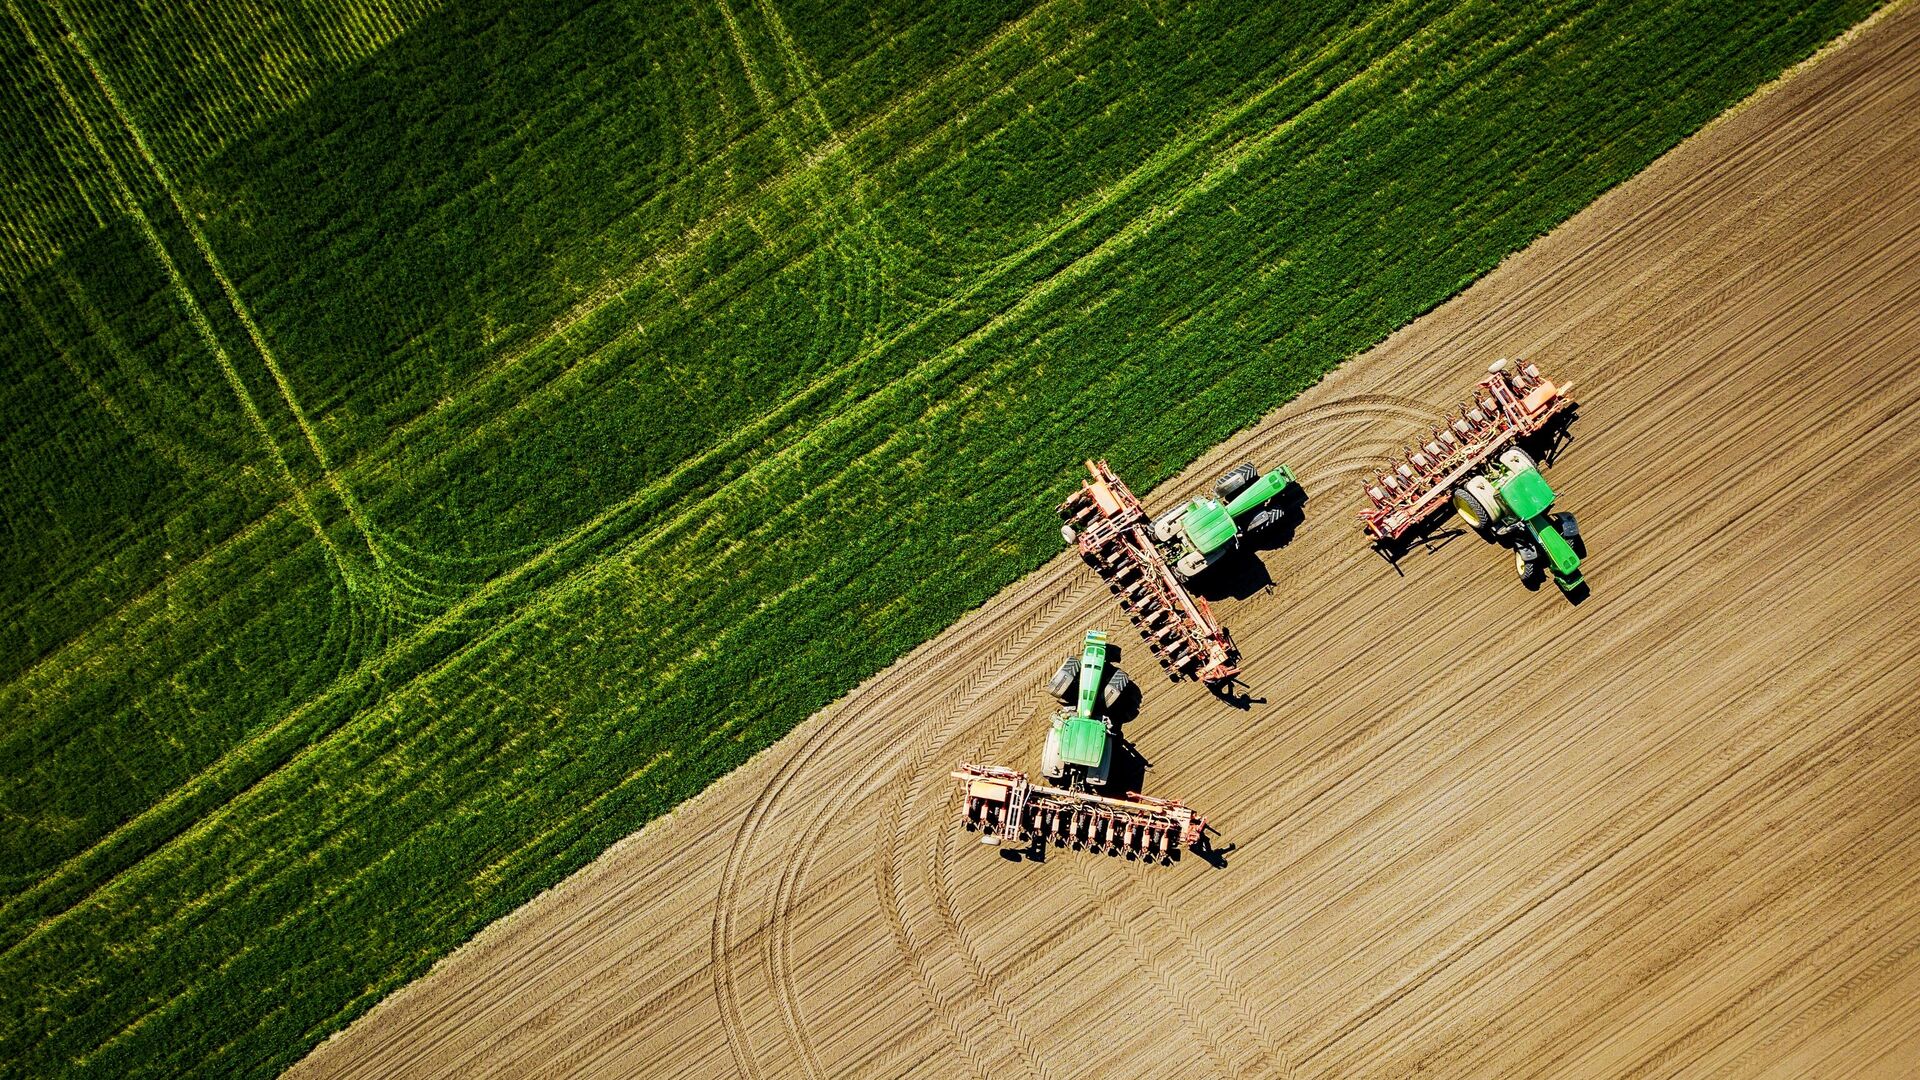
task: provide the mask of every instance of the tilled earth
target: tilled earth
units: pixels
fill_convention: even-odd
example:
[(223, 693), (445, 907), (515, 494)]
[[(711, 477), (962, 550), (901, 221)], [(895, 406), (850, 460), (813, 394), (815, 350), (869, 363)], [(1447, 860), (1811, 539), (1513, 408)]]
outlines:
[[(1884, 16), (1684, 145), (1454, 300), (1352, 363), (1146, 501), (1164, 507), (1243, 459), (1291, 465), (1309, 493), (1297, 530), (1216, 582), (1217, 608), (1241, 645), (1248, 684), (1237, 702), (1152, 678), (1124, 732), (1147, 761), (1145, 790), (1190, 801), (1218, 823), (1218, 867), (1192, 855), (1167, 868), (1057, 849), (1039, 863), (1003, 859), (958, 829), (951, 766), (965, 759), (1034, 768), (1049, 712), (1041, 682), (1086, 627), (1109, 626), (1122, 646), (1136, 641), (1102, 586), (1065, 555), (806, 724), (766, 754), (489, 931), (296, 1066), (296, 1075), (1024, 1076), (1907, 1076), (1920, 1059), (1920, 543), (1901, 504), (1920, 472), (1920, 7)], [(1506, 551), (1444, 530), (1392, 566), (1364, 544), (1353, 519), (1366, 466), (1423, 431), (1499, 356), (1530, 357), (1583, 401), (1545, 472), (1587, 535), (1592, 591), (1582, 604), (1520, 586)], [(1153, 665), (1137, 644), (1120, 661), (1144, 677)]]

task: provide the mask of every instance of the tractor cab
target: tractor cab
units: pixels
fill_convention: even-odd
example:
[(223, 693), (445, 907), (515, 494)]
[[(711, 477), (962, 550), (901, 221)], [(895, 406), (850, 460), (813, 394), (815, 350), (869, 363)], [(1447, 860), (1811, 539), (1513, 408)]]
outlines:
[(1232, 550), (1238, 533), (1234, 520), (1224, 505), (1214, 500), (1202, 498), (1190, 502), (1180, 510), (1176, 522), (1178, 537), (1184, 542), (1185, 550), (1175, 564), (1176, 571), (1189, 579)]

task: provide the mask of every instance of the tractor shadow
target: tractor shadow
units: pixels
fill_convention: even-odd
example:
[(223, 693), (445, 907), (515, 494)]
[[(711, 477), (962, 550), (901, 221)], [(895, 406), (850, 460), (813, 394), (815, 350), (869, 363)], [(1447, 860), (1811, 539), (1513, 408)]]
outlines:
[[(1152, 765), (1128, 738), (1126, 732), (1127, 726), (1138, 718), (1142, 699), (1141, 689), (1137, 682), (1131, 682), (1112, 707), (1104, 709), (1103, 714), (1113, 727), (1114, 757), (1110, 764), (1106, 792), (1123, 794), (1128, 791), (1145, 791), (1145, 773)], [(1109, 645), (1109, 656), (1117, 667), (1125, 658), (1124, 648)]]
[(1280, 520), (1255, 535), (1244, 538), (1236, 551), (1219, 561), (1196, 577), (1193, 582), (1194, 591), (1209, 601), (1225, 599), (1243, 600), (1271, 589), (1276, 584), (1260, 554), (1283, 547), (1291, 542), (1304, 519), (1308, 496), (1297, 483), (1291, 485), (1269, 505), (1283, 514)]
[(1208, 686), (1208, 691), (1225, 704), (1240, 711), (1249, 711), (1255, 705), (1263, 705), (1269, 703), (1266, 697), (1255, 697), (1250, 689), (1236, 677)]
[[(1569, 590), (1563, 590), (1556, 587), (1550, 591), (1559, 592), (1568, 604), (1576, 607), (1585, 602), (1590, 596), (1590, 587), (1584, 579), (1580, 584)], [(1523, 580), (1522, 584), (1528, 591), (1538, 593), (1548, 588), (1548, 578), (1543, 574), (1537, 574), (1532, 578)]]
[(1542, 465), (1550, 468), (1556, 461), (1558, 456), (1576, 439), (1570, 427), (1578, 415), (1579, 407), (1577, 401), (1545, 427), (1528, 438), (1520, 440), (1519, 445)]
[(1378, 541), (1372, 545), (1374, 550), (1396, 573), (1404, 577), (1401, 561), (1417, 552), (1430, 555), (1438, 552), (1459, 538), (1476, 535), (1473, 530), (1460, 526), (1455, 518), (1451, 514), (1434, 518), (1395, 540)]

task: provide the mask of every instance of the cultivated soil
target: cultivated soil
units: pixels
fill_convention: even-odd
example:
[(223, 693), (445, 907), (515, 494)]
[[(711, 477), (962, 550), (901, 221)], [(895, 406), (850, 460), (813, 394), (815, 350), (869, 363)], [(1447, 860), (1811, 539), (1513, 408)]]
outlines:
[[(1150, 678), (1125, 735), (1146, 759), (1145, 790), (1190, 801), (1218, 823), (1219, 867), (1192, 854), (1169, 868), (1056, 849), (1042, 863), (1006, 860), (958, 828), (952, 766), (965, 759), (1034, 768), (1048, 714), (1042, 679), (1089, 626), (1136, 641), (1103, 587), (1064, 554), (720, 783), (479, 937), (296, 1066), (297, 1076), (1414, 1076), (1908, 1076), (1920, 1058), (1920, 549), (1905, 503), (1920, 472), (1920, 5), (1891, 12), (1720, 121), (1426, 318), (1405, 329), (1147, 499), (1151, 509), (1188, 496), (1241, 459), (1292, 466), (1309, 493), (1298, 529), (1214, 586), (1245, 659), (1244, 700)], [(1583, 402), (1545, 473), (1580, 519), (1593, 556), (1584, 603), (1518, 584), (1509, 554), (1471, 535), (1439, 535), (1392, 566), (1366, 547), (1354, 523), (1364, 468), (1425, 429), (1498, 356), (1530, 357)], [(1154, 667), (1137, 644), (1120, 661), (1142, 677)]]

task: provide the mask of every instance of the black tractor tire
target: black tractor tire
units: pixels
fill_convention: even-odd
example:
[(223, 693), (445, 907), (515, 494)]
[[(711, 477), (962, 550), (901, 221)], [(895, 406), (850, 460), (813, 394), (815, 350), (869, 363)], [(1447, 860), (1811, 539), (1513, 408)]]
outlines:
[(1266, 509), (1260, 511), (1249, 519), (1243, 530), (1243, 534), (1249, 537), (1256, 537), (1278, 526), (1285, 519), (1285, 513), (1277, 509)]
[(1111, 710), (1116, 707), (1132, 684), (1131, 676), (1115, 665), (1110, 671), (1106, 680), (1101, 699), (1103, 709)]
[(1486, 505), (1485, 501), (1464, 484), (1454, 490), (1453, 501), (1456, 511), (1476, 529), (1485, 530), (1498, 521), (1499, 512), (1497, 507)]
[(1540, 576), (1543, 554), (1538, 547), (1530, 543), (1523, 543), (1515, 546), (1516, 570), (1521, 581), (1531, 586)]
[(1229, 502), (1261, 475), (1253, 463), (1245, 462), (1223, 475), (1215, 482), (1213, 489), (1216, 496), (1222, 503)]
[(1572, 548), (1584, 558), (1585, 548), (1576, 518), (1571, 512), (1562, 512), (1553, 516), (1552, 522), (1556, 529)]
[(1080, 658), (1076, 654), (1068, 658), (1048, 681), (1048, 689), (1051, 695), (1064, 704), (1070, 704), (1075, 696), (1080, 667)]

